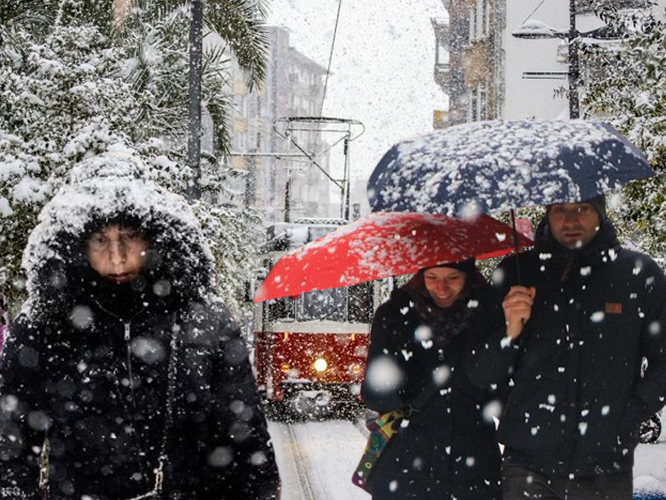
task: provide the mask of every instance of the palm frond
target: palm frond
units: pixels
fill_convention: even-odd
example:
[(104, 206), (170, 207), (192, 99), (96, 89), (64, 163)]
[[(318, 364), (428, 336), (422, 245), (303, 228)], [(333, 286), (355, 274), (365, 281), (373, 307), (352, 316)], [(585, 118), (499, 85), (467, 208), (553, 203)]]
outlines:
[(228, 112), (232, 105), (232, 98), (228, 96), (220, 96), (216, 99), (206, 98), (206, 106), (215, 125), (214, 135), (215, 145), (218, 150), (223, 154), (228, 154), (231, 149), (231, 137), (230, 133), (231, 129), (231, 117)]
[(207, 6), (205, 21), (208, 29), (216, 32), (224, 39), (228, 41), (240, 66), (248, 75), (248, 86), (251, 88), (262, 83), (265, 77), (266, 69), (266, 57), (269, 43), (267, 34), (263, 28), (265, 19), (264, 15), (265, 11), (264, 2), (255, 0), (211, 0)]
[(190, 0), (130, 0), (130, 6), (126, 17), (117, 25), (116, 33), (119, 34), (144, 31), (146, 26), (164, 21), (168, 17), (172, 15), (179, 10), (189, 10)]
[(7, 43), (13, 44), (13, 38), (11, 33), (14, 29), (21, 28), (35, 34), (44, 33), (52, 26), (57, 13), (57, 3), (51, 0), (0, 0), (0, 45), (4, 45)]
[(212, 45), (205, 49), (202, 55), (202, 62), (203, 98), (215, 126), (213, 133), (216, 148), (225, 154), (230, 151), (231, 138), (230, 133), (231, 128), (229, 111), (233, 104), (233, 97), (228, 92), (230, 75), (228, 69), (230, 62), (230, 58), (224, 46)]

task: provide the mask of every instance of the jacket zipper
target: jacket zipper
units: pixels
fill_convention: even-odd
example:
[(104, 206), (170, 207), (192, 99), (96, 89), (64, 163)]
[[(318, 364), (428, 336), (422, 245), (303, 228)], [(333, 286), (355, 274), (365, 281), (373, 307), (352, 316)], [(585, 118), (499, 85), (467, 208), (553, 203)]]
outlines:
[[(97, 306), (108, 315), (120, 321), (123, 325), (123, 336), (126, 346), (126, 366), (129, 382), (129, 386), (130, 392), (129, 396), (133, 412), (137, 412), (137, 407), (134, 386), (131, 345), (131, 326), (134, 319), (146, 310), (145, 306), (130, 318), (126, 320), (105, 308), (96, 301)], [(155, 481), (154, 492), (159, 494), (162, 489), (163, 474), (161, 456), (158, 468), (152, 470), (155, 475)], [(119, 397), (132, 428), (134, 428), (134, 423), (129, 410), (123, 399), (119, 374), (117, 372), (116, 377), (116, 385)], [(147, 457), (146, 453), (143, 451), (147, 449), (139, 433), (135, 429), (132, 433), (140, 456)], [(136, 498), (148, 497), (152, 498), (151, 494)], [(149, 478), (149, 472), (145, 477)]]
[(560, 282), (563, 283), (566, 281), (573, 266), (573, 260), (574, 260), (573, 256), (568, 259), (568, 260), (564, 270), (560, 278)]
[(125, 320), (118, 315), (110, 311), (104, 307), (98, 302), (96, 302), (97, 306), (108, 315), (123, 323), (124, 331), (124, 339), (126, 346), (126, 367), (128, 375), (130, 394), (130, 399), (133, 410), (136, 410), (136, 400), (135, 396), (131, 350), (131, 322), (147, 308), (144, 307), (132, 316), (129, 320)]
[(124, 323), (124, 338), (126, 345), (126, 362), (128, 373), (130, 393), (130, 399), (134, 410), (136, 411), (136, 401), (134, 389), (133, 371), (131, 355), (131, 320)]

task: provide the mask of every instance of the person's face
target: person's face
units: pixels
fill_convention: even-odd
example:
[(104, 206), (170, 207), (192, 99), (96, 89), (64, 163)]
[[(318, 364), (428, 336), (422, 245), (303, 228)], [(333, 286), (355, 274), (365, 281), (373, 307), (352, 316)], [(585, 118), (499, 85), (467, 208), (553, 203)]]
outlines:
[(432, 299), (439, 308), (446, 308), (452, 306), (459, 297), (465, 285), (465, 273), (457, 269), (444, 267), (435, 267), (427, 269), (424, 273), (424, 278), (425, 286)]
[(564, 203), (551, 205), (548, 211), (548, 223), (553, 236), (558, 243), (567, 248), (572, 249), (581, 248), (591, 242), (596, 235), (599, 229), (601, 221), (598, 213), (590, 203)]
[(140, 231), (133, 228), (111, 225), (104, 227), (99, 231), (92, 234), (88, 239), (86, 245), (86, 254), (92, 268), (103, 277), (117, 283), (127, 283), (139, 275), (143, 269), (145, 262), (145, 256), (149, 246)]

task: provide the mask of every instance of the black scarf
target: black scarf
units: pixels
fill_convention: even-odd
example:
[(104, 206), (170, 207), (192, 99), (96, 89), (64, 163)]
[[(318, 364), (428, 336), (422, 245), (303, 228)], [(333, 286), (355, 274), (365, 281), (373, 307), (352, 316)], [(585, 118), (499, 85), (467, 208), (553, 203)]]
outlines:
[(423, 320), (424, 324), (431, 328), (436, 347), (444, 347), (453, 338), (468, 328), (473, 309), (468, 306), (469, 302), (472, 297), (478, 277), (473, 275), (466, 275), (466, 281), (465, 286), (457, 300), (449, 308), (441, 308), (436, 305), (425, 287), (422, 273), (417, 273), (409, 282), (399, 289), (407, 293), (414, 305), (414, 307)]
[(102, 308), (125, 320), (132, 318), (140, 311), (148, 306), (151, 298), (146, 286), (146, 281), (143, 276), (139, 276), (130, 282), (126, 283), (118, 283), (105, 279), (94, 271), (90, 270), (90, 279), (86, 280), (85, 285), (84, 297), (89, 301), (98, 305)]

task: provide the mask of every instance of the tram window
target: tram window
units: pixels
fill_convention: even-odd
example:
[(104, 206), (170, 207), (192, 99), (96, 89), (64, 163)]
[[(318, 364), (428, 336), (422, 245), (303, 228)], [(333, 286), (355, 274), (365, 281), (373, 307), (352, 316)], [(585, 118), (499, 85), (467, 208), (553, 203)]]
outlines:
[(300, 295), (298, 299), (299, 305), (299, 321), (316, 320), (322, 320), (345, 321), (346, 317), (345, 311), (346, 307), (346, 290), (342, 288), (308, 292)]
[(349, 295), (349, 322), (369, 323), (372, 321), (373, 311), (372, 304), (373, 294), (372, 283), (363, 283), (348, 287)]
[(271, 321), (295, 321), (295, 303), (293, 299), (289, 297), (281, 298), (268, 301), (268, 320)]

